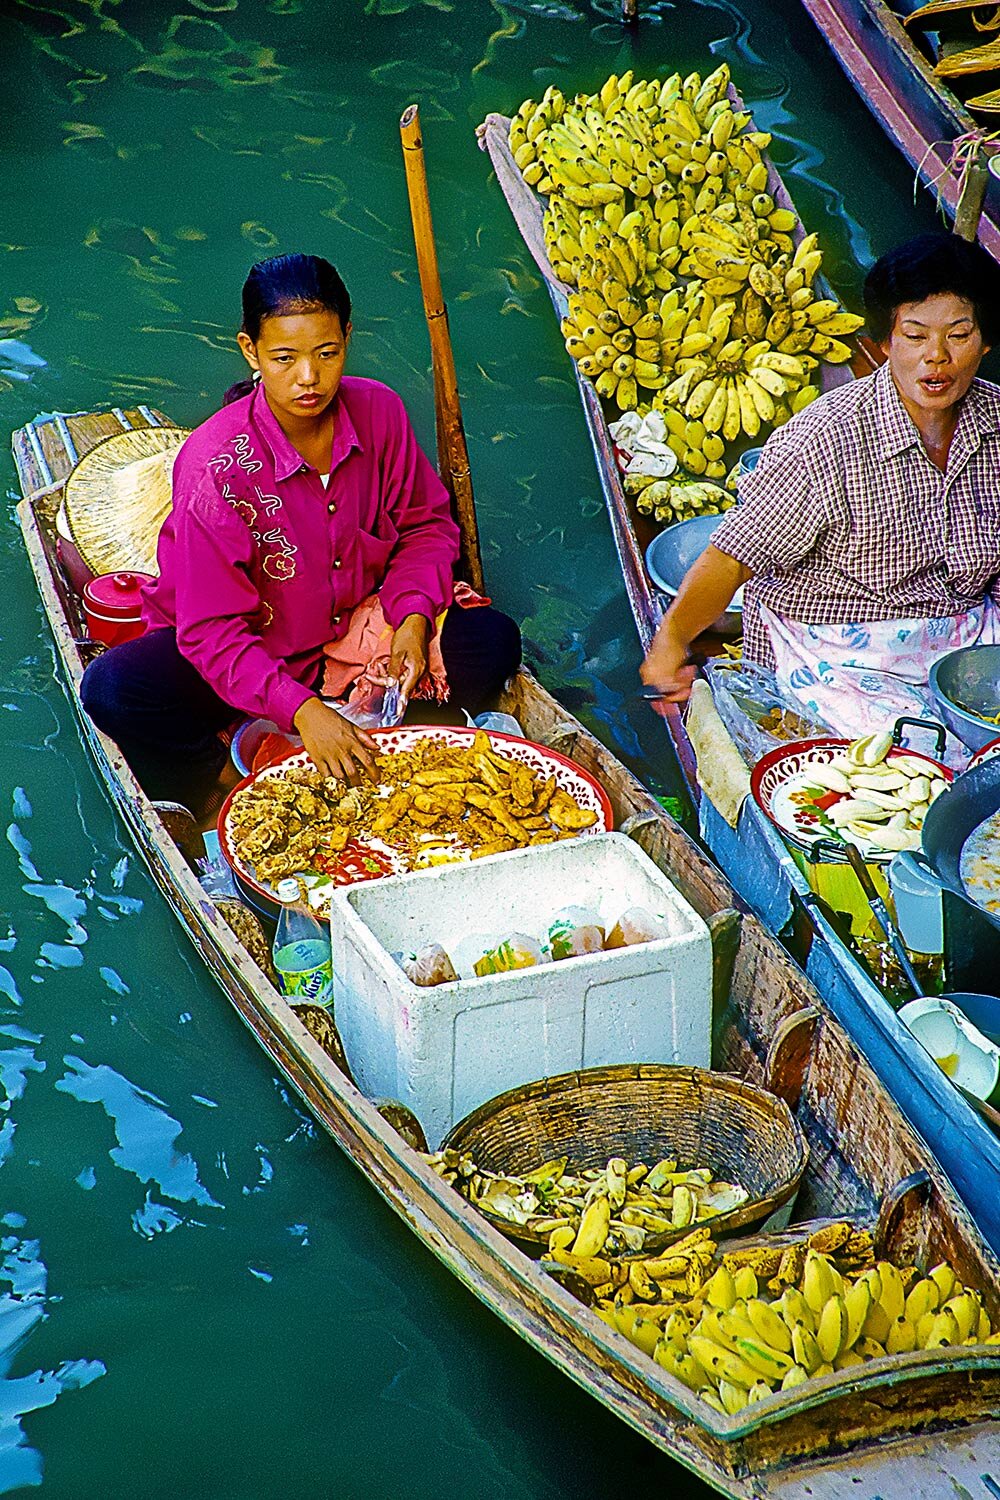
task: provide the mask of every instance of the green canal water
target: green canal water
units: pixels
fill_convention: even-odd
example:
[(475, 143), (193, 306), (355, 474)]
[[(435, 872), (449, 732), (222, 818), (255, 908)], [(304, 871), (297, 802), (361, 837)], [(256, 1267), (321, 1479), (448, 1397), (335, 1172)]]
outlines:
[[(615, 0), (97, 0), (9, 0), (0, 8), (4, 165), (0, 181), (0, 483), (12, 500), (16, 483), (5, 435), (38, 413), (147, 402), (194, 426), (240, 371), (233, 338), (243, 274), (261, 254), (302, 247), (336, 260), (356, 299), (353, 368), (400, 389), (427, 444), (434, 438), (428, 358), (397, 136), (397, 117), (412, 99), (422, 106), (435, 216), (493, 595), (523, 623), (529, 658), (544, 680), (659, 788), (671, 790), (664, 738), (633, 698), (638, 655), (567, 361), (544, 293), (473, 137), (477, 121), (557, 82), (574, 92), (632, 64), (646, 76), (729, 61), (809, 224), (822, 232), (832, 279), (856, 306), (862, 265), (897, 238), (934, 222), (927, 198), (914, 207), (911, 176), (850, 90), (795, 0), (643, 1), (646, 22), (633, 41), (617, 25)], [(687, 1497), (709, 1492), (556, 1374), (442, 1271), (310, 1120), (206, 976), (109, 810), (80, 745), (11, 510), (1, 522), (0, 732), (4, 839), (0, 862), (0, 1493), (24, 1495), (40, 1484), (54, 1500), (289, 1500), (307, 1496), (596, 1500), (621, 1488)]]

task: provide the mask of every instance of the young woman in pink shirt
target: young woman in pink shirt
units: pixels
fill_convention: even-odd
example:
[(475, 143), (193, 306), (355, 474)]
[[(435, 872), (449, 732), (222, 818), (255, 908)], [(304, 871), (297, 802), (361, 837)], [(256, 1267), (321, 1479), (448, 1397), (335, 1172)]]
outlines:
[(97, 656), (82, 680), (83, 705), (95, 722), (118, 743), (148, 795), (208, 808), (232, 779), (221, 733), (241, 714), (271, 718), (283, 732), (296, 732), (319, 767), (352, 782), (373, 769), (374, 741), (322, 701), (322, 693), (339, 697), (378, 659), (372, 675), (396, 677), (407, 695), (438, 696), (475, 713), (495, 694), (520, 662), (520, 634), (514, 622), (485, 603), (463, 608), (454, 603), (459, 534), (444, 485), (417, 444), (400, 398), (380, 382), (344, 375), (352, 322), (349, 293), (332, 264), (319, 257), (296, 253), (255, 264), (242, 290), (243, 324), (237, 340), (254, 377), (229, 391), (223, 408), (193, 432), (178, 453), (173, 473), (173, 508), (158, 539), (159, 576), (144, 592), (145, 635)]

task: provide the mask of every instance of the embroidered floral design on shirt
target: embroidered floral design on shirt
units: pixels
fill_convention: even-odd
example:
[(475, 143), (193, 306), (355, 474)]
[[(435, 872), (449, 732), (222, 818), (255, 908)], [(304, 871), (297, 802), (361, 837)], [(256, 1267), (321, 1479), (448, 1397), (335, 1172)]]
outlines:
[(256, 509), (251, 501), (235, 493), (226, 481), (222, 482), (221, 489), (222, 496), (231, 507), (252, 531), (258, 520)]
[[(283, 506), (281, 497), (274, 494), (265, 494), (258, 483), (253, 485), (257, 503), (232, 488), (228, 480), (222, 479), (218, 486), (222, 497), (248, 527), (259, 552), (263, 554), (261, 566), (268, 578), (283, 582), (294, 578), (296, 574), (294, 555), (297, 550), (280, 528), (272, 527), (267, 530), (258, 530), (259, 508), (268, 519)], [(262, 462), (254, 457), (250, 434), (241, 432), (231, 439), (227, 447), (232, 447), (235, 457), (224, 450), (208, 462), (208, 468), (221, 475), (233, 468), (234, 463), (248, 474), (256, 473), (263, 468)]]
[(278, 552), (270, 552), (264, 559), (263, 567), (268, 576), (279, 581), (287, 581), (295, 576), (296, 568), (294, 557), (297, 549), (287, 538), (280, 528), (273, 528), (259, 535), (262, 545), (278, 548)]
[(273, 553), (266, 556), (263, 563), (264, 572), (275, 581), (287, 581), (294, 578), (296, 570), (294, 558), (288, 553)]

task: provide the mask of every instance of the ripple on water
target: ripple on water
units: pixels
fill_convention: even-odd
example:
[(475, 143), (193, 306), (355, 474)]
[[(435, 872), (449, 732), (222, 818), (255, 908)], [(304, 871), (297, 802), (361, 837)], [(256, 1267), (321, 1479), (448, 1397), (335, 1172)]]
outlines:
[[(82, 1389), (107, 1371), (99, 1359), (77, 1359), (65, 1361), (54, 1370), (40, 1370), (13, 1379), (8, 1374), (14, 1359), (40, 1323), (46, 1319), (47, 1275), (38, 1240), (7, 1233), (0, 1241), (0, 1280), (8, 1289), (0, 1294), (0, 1452), (4, 1456), (0, 1477), (0, 1494), (42, 1483), (42, 1457), (28, 1442), (20, 1420), (29, 1413), (54, 1403), (63, 1392)], [(0, 1221), (7, 1230), (23, 1228), (26, 1220), (19, 1214), (10, 1212)]]
[(175, 1142), (184, 1127), (167, 1113), (163, 1102), (138, 1087), (105, 1063), (93, 1066), (76, 1057), (67, 1056), (63, 1059), (68, 1071), (54, 1087), (84, 1103), (99, 1103), (114, 1124), (118, 1145), (108, 1152), (111, 1160), (124, 1170), (132, 1173), (144, 1184), (154, 1182), (164, 1196), (183, 1203), (192, 1202), (208, 1207), (222, 1208), (199, 1180), (197, 1164), (191, 1156), (176, 1149)]

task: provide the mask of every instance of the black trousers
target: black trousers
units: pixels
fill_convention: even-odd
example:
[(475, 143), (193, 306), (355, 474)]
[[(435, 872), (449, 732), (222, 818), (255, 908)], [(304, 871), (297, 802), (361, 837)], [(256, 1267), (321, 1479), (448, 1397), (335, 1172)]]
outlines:
[[(80, 684), (83, 706), (96, 725), (117, 743), (144, 790), (152, 798), (198, 805), (218, 777), (228, 753), (218, 734), (236, 719), (240, 710), (222, 700), (178, 650), (174, 629), (159, 628), (100, 654), (88, 667)], [(521, 662), (520, 629), (510, 617), (490, 607), (461, 608), (450, 607), (442, 631), (441, 648), (449, 684), (451, 704), (477, 715), (496, 695)]]

